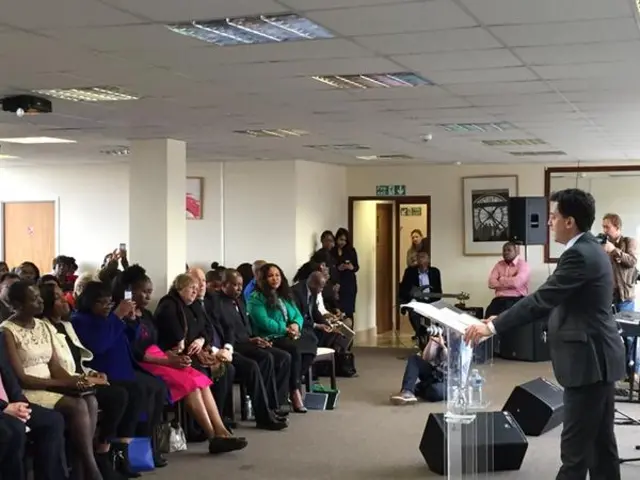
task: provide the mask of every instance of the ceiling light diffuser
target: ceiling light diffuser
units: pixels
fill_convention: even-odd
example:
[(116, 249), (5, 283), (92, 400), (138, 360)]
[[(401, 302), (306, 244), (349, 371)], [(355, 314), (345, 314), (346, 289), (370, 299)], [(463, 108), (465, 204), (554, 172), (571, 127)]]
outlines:
[(70, 88), (60, 89), (48, 89), (34, 90), (34, 92), (43, 95), (64, 100), (79, 102), (99, 102), (122, 101), (138, 100), (140, 97), (125, 92), (118, 87), (106, 86), (97, 86), (93, 87)]
[(20, 158), (19, 157), (11, 155), (5, 154), (0, 154), (0, 160), (16, 159)]
[(333, 145), (329, 144), (330, 145), (306, 145), (306, 147), (321, 150), (369, 150), (370, 147), (358, 144), (337, 144)]
[(303, 130), (289, 129), (259, 129), (257, 130), (236, 130), (235, 133), (244, 134), (255, 137), (268, 137), (275, 138), (298, 137), (310, 134), (308, 132)]
[(342, 89), (359, 89), (382, 88), (407, 87), (412, 87), (428, 85), (434, 85), (431, 81), (412, 72), (396, 72), (398, 73), (374, 74), (361, 74), (339, 75), (316, 76), (311, 77), (315, 80), (335, 88)]
[(477, 133), (500, 132), (517, 129), (514, 125), (508, 122), (490, 122), (488, 123), (464, 123), (440, 124), (439, 126), (448, 132), (455, 133), (470, 133), (474, 132)]
[(507, 146), (522, 146), (541, 145), (545, 145), (548, 143), (541, 139), (513, 139), (511, 140), (484, 140), (481, 142), (485, 145), (494, 147)]
[(18, 137), (14, 138), (0, 138), (0, 142), (22, 144), (67, 144), (78, 143), (74, 140), (64, 139), (60, 138), (48, 137)]
[(179, 34), (195, 38), (202, 41), (220, 46), (262, 44), (333, 38), (333, 34), (319, 25), (305, 18), (295, 14), (283, 14), (281, 15), (263, 15), (255, 17), (228, 18), (224, 19), (204, 21), (196, 21), (167, 25), (170, 30)]
[(109, 149), (102, 150), (100, 153), (111, 156), (126, 156), (130, 155), (130, 148), (125, 146), (120, 146), (122, 147), (116, 147)]
[(375, 160), (409, 160), (413, 158), (412, 156), (401, 154), (388, 154), (386, 155), (382, 155), (360, 156), (356, 156), (357, 159), (370, 161)]
[(535, 151), (529, 152), (525, 151), (523, 152), (508, 152), (514, 156), (521, 156), (519, 157), (526, 156), (563, 156), (568, 155), (563, 151)]

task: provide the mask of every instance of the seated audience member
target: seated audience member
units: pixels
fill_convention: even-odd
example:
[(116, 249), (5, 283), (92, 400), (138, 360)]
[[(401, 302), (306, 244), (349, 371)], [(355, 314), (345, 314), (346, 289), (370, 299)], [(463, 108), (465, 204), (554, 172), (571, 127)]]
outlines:
[(34, 449), (34, 480), (67, 480), (65, 460), (64, 419), (60, 413), (36, 404), (30, 404), (20, 388), (18, 381), (5, 354), (4, 344), (0, 343), (0, 478), (8, 480), (22, 480), (27, 478), (24, 466), (27, 441), (32, 441)]
[[(117, 385), (96, 385), (95, 392), (101, 419), (95, 442), (96, 460), (104, 478), (118, 480), (119, 476), (113, 474), (114, 464), (118, 471), (127, 476), (132, 472), (128, 463), (128, 445), (134, 436), (139, 416), (144, 409), (141, 398), (131, 398), (125, 389)], [(106, 374), (94, 371), (84, 364), (93, 360), (93, 354), (81, 344), (69, 319), (69, 307), (60, 288), (57, 284), (40, 285), (40, 293), (43, 300), (43, 308), (42, 319), (48, 322), (55, 331), (52, 332), (55, 350), (61, 365), (70, 375), (86, 375), (92, 377), (101, 377), (105, 382), (109, 381)]]
[(74, 283), (77, 278), (74, 271), (78, 268), (75, 262), (75, 258), (62, 255), (55, 258), (53, 262), (53, 270), (52, 274), (56, 279), (58, 283), (64, 292), (69, 292), (73, 290)]
[(391, 403), (398, 405), (414, 404), (420, 398), (429, 402), (439, 402), (444, 400), (446, 396), (446, 383), (445, 378), (447, 366), (448, 349), (442, 336), (432, 336), (422, 353), (417, 353), (408, 358), (402, 382), (402, 386), (399, 393), (391, 397)]
[(13, 309), (10, 304), (8, 296), (9, 289), (12, 284), (17, 282), (21, 279), (17, 274), (13, 273), (5, 273), (0, 276), (0, 323), (5, 320), (9, 318), (13, 313)]
[(191, 359), (186, 355), (170, 351), (163, 351), (157, 344), (157, 333), (152, 313), (147, 309), (153, 293), (153, 284), (143, 268), (137, 265), (133, 265), (124, 270), (115, 282), (114, 299), (124, 298), (125, 289), (131, 291), (135, 307), (135, 316), (126, 320), (134, 326), (133, 352), (141, 367), (149, 373), (162, 379), (167, 386), (173, 403), (184, 400), (187, 409), (206, 435), (209, 442), (209, 452), (213, 454), (222, 453), (243, 449), (247, 444), (245, 439), (232, 437), (223, 422), (210, 389), (212, 382), (208, 376), (191, 367)]
[(303, 354), (297, 341), (300, 337), (303, 321), (302, 315), (295, 305), (289, 284), (280, 267), (274, 264), (268, 263), (261, 268), (255, 290), (251, 295), (247, 307), (248, 314), (251, 319), (252, 327), (255, 336), (263, 338), (279, 349), (284, 350), (291, 355), (291, 369), (289, 390), (293, 411), (297, 413), (306, 413), (300, 388), (303, 374), (307, 372), (313, 361), (313, 355)]
[(230, 411), (227, 407), (232, 396), (233, 384), (235, 380), (235, 369), (232, 362), (233, 354), (233, 346), (227, 342), (222, 328), (214, 325), (205, 308), (204, 300), (207, 290), (205, 275), (202, 269), (198, 268), (191, 268), (188, 273), (196, 283), (197, 292), (196, 299), (187, 307), (192, 313), (198, 325), (203, 325), (206, 332), (205, 337), (211, 353), (219, 358), (216, 359), (225, 364), (223, 369), (217, 377), (212, 389), (219, 409), (224, 416), (231, 417)]
[(45, 274), (38, 279), (37, 286), (39, 287), (43, 285), (60, 285), (58, 280), (54, 275), (50, 274)]
[(25, 261), (13, 270), (20, 278), (22, 280), (30, 282), (32, 284), (36, 284), (40, 277), (40, 271), (37, 266), (33, 263), (29, 261)]
[(6, 261), (0, 261), (0, 275), (11, 272), (10, 271), (10, 269)]
[[(288, 383), (290, 356), (285, 352), (271, 348), (267, 341), (262, 348), (257, 346), (258, 340), (251, 341), (250, 328), (244, 305), (241, 299), (242, 289), (242, 279), (236, 270), (226, 270), (223, 279), (223, 286), (221, 291), (214, 294), (207, 293), (204, 300), (205, 307), (214, 330), (214, 336), (218, 336), (222, 339), (220, 343), (229, 344), (234, 350), (232, 361), (236, 374), (246, 386), (254, 408), (257, 427), (266, 430), (281, 430), (287, 427), (287, 423), (279, 409), (279, 398), (277, 392), (277, 384), (282, 385), (284, 397)], [(275, 378), (276, 356), (280, 378)], [(241, 350), (250, 353), (247, 356), (235, 349), (237, 344)], [(236, 341), (240, 334), (241, 342)]]
[(73, 292), (65, 292), (65, 298), (72, 310), (75, 309), (76, 300), (82, 293), (87, 284), (91, 282), (99, 282), (98, 274), (90, 273), (84, 273), (79, 276), (74, 283)]
[(111, 253), (106, 255), (98, 275), (99, 280), (111, 288), (114, 280), (118, 275), (120, 271), (120, 266), (125, 270), (129, 265), (126, 250), (117, 249)]
[[(146, 415), (146, 420), (137, 424), (136, 436), (153, 438), (153, 434), (156, 428), (160, 424), (167, 394), (165, 385), (162, 381), (140, 370), (137, 365), (128, 338), (128, 328), (124, 320), (135, 314), (135, 304), (130, 300), (122, 300), (112, 311), (112, 298), (111, 289), (101, 282), (88, 282), (76, 302), (76, 310), (72, 315), (72, 324), (80, 342), (93, 353), (93, 359), (87, 362), (89, 367), (108, 376), (110, 384), (119, 386), (126, 390), (129, 396), (129, 401), (143, 406), (142, 410)], [(154, 465), (159, 468), (166, 466), (167, 461), (154, 449)]]
[[(430, 265), (430, 258), (427, 252), (421, 250), (417, 257), (417, 265), (405, 269), (400, 286), (399, 297), (401, 303), (409, 303), (412, 299), (412, 291), (418, 289), (424, 292), (443, 294), (440, 270)], [(423, 321), (422, 317), (411, 311), (409, 315), (409, 320), (417, 336)], [(439, 299), (432, 299), (427, 303), (431, 303)]]
[(328, 321), (320, 313), (318, 308), (317, 297), (321, 295), (326, 282), (325, 276), (320, 271), (316, 270), (309, 275), (306, 280), (294, 284), (291, 289), (296, 306), (303, 316), (303, 325), (299, 342), (306, 345), (304, 349), (306, 353), (316, 354), (317, 346), (330, 347), (334, 340), (333, 329)]
[(69, 432), (69, 437), (73, 444), (74, 475), (83, 480), (104, 480), (93, 453), (93, 438), (95, 432), (98, 406), (94, 395), (78, 396), (79, 392), (105, 382), (100, 378), (69, 374), (62, 366), (55, 350), (51, 330), (47, 323), (34, 317), (42, 315), (43, 303), (38, 290), (27, 281), (20, 281), (10, 286), (9, 299), (15, 311), (14, 315), (1, 324), (7, 356), (29, 403), (57, 410), (64, 416)]
[(222, 281), (224, 270), (209, 270), (206, 275), (206, 288), (208, 293), (212, 294), (220, 290), (222, 283)]
[(259, 276), (263, 266), (267, 263), (263, 260), (257, 260), (253, 263), (252, 268), (253, 274), (253, 278), (250, 282), (246, 284), (243, 294), (244, 296), (245, 302), (248, 302), (251, 295), (255, 289), (256, 285), (259, 280)]
[(530, 270), (529, 266), (525, 260), (519, 257), (518, 246), (512, 242), (508, 242), (503, 245), (502, 253), (503, 259), (497, 262), (490, 274), (488, 282), (489, 288), (495, 290), (495, 297), (487, 308), (485, 316), (487, 318), (491, 316), (498, 315), (508, 309), (521, 299), (528, 295), (528, 289), (530, 278)]
[(236, 269), (241, 276), (243, 281), (243, 285), (248, 285), (254, 277), (252, 266), (252, 264), (246, 262), (239, 265)]

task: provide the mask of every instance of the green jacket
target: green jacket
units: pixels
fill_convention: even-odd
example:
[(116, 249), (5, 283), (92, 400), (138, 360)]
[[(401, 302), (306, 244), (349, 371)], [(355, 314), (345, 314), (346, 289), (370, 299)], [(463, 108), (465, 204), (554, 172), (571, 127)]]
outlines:
[(292, 301), (283, 301), (287, 312), (288, 320), (283, 314), (280, 308), (275, 308), (268, 306), (264, 295), (260, 292), (254, 291), (250, 297), (247, 306), (247, 312), (251, 320), (253, 335), (264, 338), (274, 338), (283, 337), (287, 335), (286, 329), (289, 323), (296, 323), (302, 330), (303, 318), (300, 312)]

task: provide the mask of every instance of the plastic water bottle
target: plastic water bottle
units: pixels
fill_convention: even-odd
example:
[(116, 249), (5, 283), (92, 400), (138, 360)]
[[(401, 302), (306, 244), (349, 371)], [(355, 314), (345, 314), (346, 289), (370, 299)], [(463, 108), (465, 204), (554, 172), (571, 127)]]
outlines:
[(483, 397), (482, 388), (484, 381), (481, 375), (477, 369), (473, 369), (469, 378), (469, 406), (473, 407), (478, 408), (483, 406)]
[(250, 397), (247, 395), (244, 400), (245, 402), (245, 410), (247, 414), (247, 420), (252, 422), (255, 418), (252, 402)]

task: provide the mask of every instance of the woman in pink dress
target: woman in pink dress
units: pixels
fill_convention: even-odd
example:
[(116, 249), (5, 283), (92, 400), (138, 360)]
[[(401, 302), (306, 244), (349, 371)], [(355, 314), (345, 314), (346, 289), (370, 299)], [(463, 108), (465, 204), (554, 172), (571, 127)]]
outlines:
[(114, 299), (124, 298), (124, 291), (130, 291), (136, 307), (136, 318), (130, 319), (128, 323), (132, 326), (132, 340), (133, 351), (141, 367), (151, 374), (160, 378), (166, 383), (172, 402), (184, 400), (186, 406), (198, 424), (208, 436), (210, 453), (223, 453), (242, 449), (247, 446), (247, 440), (241, 437), (233, 437), (224, 425), (210, 389), (212, 382), (210, 378), (190, 366), (191, 360), (188, 356), (178, 353), (162, 351), (157, 345), (157, 332), (153, 322), (153, 314), (147, 309), (153, 290), (151, 281), (142, 267), (134, 265), (124, 270), (117, 279), (114, 291)]

